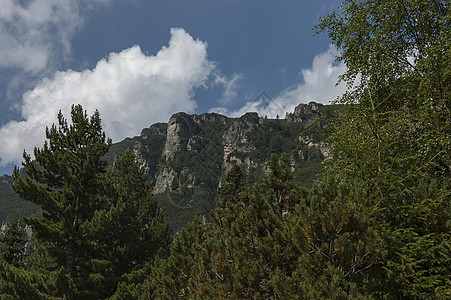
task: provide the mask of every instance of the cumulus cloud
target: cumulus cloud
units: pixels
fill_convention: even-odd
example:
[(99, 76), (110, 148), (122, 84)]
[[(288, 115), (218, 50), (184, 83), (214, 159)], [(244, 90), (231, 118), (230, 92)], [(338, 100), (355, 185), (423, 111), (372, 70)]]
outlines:
[(93, 69), (80, 72), (71, 71), (58, 72), (51, 78), (44, 79), (32, 90), (24, 94), (21, 110), (23, 121), (13, 121), (0, 128), (0, 146), (1, 166), (11, 162), (20, 162), (24, 147), (29, 153), (35, 146), (42, 146), (45, 137), (44, 132), (45, 127), (55, 123), (58, 110), (62, 111), (66, 118), (70, 117), (70, 108), (72, 104), (81, 104), (91, 115), (95, 109), (99, 109), (105, 131), (114, 141), (138, 134), (141, 129), (155, 122), (167, 121), (172, 113), (180, 111), (193, 112), (197, 103), (192, 99), (195, 89), (205, 85), (214, 68), (214, 63), (207, 59), (207, 44), (192, 37), (182, 29), (171, 29), (171, 36), (168, 47), (164, 47), (154, 56), (144, 55), (139, 46), (134, 46), (119, 53), (112, 53), (105, 59), (100, 60)]
[(0, 67), (8, 67), (23, 70), (29, 72), (36, 72), (44, 69), (49, 66), (50, 59), (63, 58), (71, 53), (70, 38), (81, 28), (85, 21), (83, 16), (89, 11), (98, 6), (98, 4), (110, 2), (107, 0), (32, 0), (28, 1), (6, 0), (1, 0), (0, 9)]
[(314, 101), (319, 103), (328, 104), (346, 91), (346, 85), (343, 83), (337, 86), (338, 77), (346, 71), (346, 67), (344, 63), (334, 64), (335, 57), (338, 53), (335, 47), (330, 46), (328, 50), (315, 56), (311, 68), (301, 70), (302, 78), (302, 82), (289, 88), (270, 101), (263, 101), (259, 99), (247, 103), (237, 111), (230, 112), (223, 108), (216, 108), (212, 111), (223, 113), (233, 117), (237, 117), (242, 115), (247, 112), (257, 112), (259, 115), (274, 118), (278, 115), (283, 118), (287, 112), (292, 112), (298, 104)]

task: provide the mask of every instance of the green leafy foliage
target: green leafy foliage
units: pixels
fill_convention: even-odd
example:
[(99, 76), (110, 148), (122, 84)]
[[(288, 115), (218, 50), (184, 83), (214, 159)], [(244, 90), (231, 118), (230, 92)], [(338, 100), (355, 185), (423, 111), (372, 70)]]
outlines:
[(450, 229), (445, 220), (449, 220), (451, 164), (449, 155), (451, 142), (450, 97), (450, 9), (448, 1), (345, 1), (339, 14), (332, 14), (321, 21), (318, 29), (326, 32), (341, 52), (338, 58), (346, 63), (348, 70), (342, 78), (352, 89), (340, 100), (341, 110), (333, 121), (329, 137), (335, 159), (329, 165), (329, 170), (348, 181), (365, 185), (378, 204), (381, 213), (374, 215), (377, 233), (383, 241), (383, 250), (372, 268), (378, 279), (371, 282), (367, 288), (370, 293), (379, 297), (410, 298), (440, 298), (449, 295), (449, 272), (448, 268), (450, 253)]

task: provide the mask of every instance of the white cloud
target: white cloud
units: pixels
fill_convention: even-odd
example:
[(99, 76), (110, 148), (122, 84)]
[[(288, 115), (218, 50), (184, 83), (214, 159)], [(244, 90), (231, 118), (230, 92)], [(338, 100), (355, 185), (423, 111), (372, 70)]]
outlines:
[(338, 51), (331, 45), (328, 50), (315, 56), (311, 68), (301, 70), (303, 79), (303, 82), (289, 88), (273, 99), (267, 104), (260, 101), (255, 101), (247, 102), (243, 107), (236, 111), (230, 112), (223, 108), (216, 108), (212, 111), (225, 113), (230, 116), (237, 117), (242, 115), (247, 112), (257, 112), (262, 116), (266, 115), (271, 118), (275, 118), (278, 115), (283, 118), (287, 112), (293, 112), (295, 107), (301, 103), (307, 103), (313, 101), (325, 104), (328, 104), (346, 91), (346, 85), (343, 83), (337, 86), (338, 77), (346, 71), (345, 63), (335, 64), (334, 61)]
[(71, 49), (70, 40), (75, 33), (83, 26), (86, 13), (98, 6), (99, 3), (106, 3), (110, 0), (33, 0), (27, 1), (5, 0), (0, 0), (0, 67), (8, 67), (20, 69), (29, 72), (35, 72), (47, 68), (50, 63), (50, 57), (53, 62), (70, 54)]
[(220, 85), (225, 88), (221, 98), (217, 101), (221, 104), (225, 105), (233, 103), (235, 99), (236, 101), (237, 95), (237, 91), (239, 88), (239, 81), (243, 78), (241, 74), (236, 73), (232, 74), (232, 76), (230, 79), (225, 76), (223, 76), (220, 74), (216, 73), (215, 76), (214, 82), (216, 85)]
[(214, 63), (207, 59), (207, 43), (194, 39), (182, 29), (171, 29), (171, 36), (168, 47), (163, 47), (154, 57), (143, 54), (139, 46), (134, 46), (119, 53), (111, 53), (107, 59), (100, 60), (94, 69), (81, 72), (72, 71), (58, 72), (51, 78), (44, 79), (32, 90), (24, 94), (21, 110), (23, 121), (13, 121), (0, 128), (0, 146), (1, 166), (11, 162), (20, 162), (22, 152), (24, 148), (29, 152), (36, 146), (42, 147), (45, 138), (44, 133), (45, 127), (55, 123), (57, 114), (60, 109), (66, 118), (70, 118), (70, 108), (72, 104), (81, 104), (91, 115), (95, 109), (99, 109), (105, 131), (115, 142), (127, 136), (138, 135), (141, 129), (155, 122), (167, 121), (172, 113), (180, 111), (193, 112), (197, 103), (192, 99), (195, 89), (205, 84), (214, 67)]

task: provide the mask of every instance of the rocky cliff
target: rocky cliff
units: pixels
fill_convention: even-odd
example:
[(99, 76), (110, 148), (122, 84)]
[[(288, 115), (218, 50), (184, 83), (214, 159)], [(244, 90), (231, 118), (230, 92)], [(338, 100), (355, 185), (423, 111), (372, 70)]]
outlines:
[(293, 113), (287, 114), (285, 119), (270, 119), (259, 117), (257, 113), (248, 113), (238, 118), (231, 118), (213, 113), (190, 115), (183, 113), (174, 114), (167, 124), (155, 124), (143, 130), (141, 135), (113, 145), (108, 157), (111, 163), (125, 149), (130, 148), (134, 150), (140, 163), (146, 168), (149, 179), (154, 182), (154, 196), (165, 213), (172, 228), (176, 230), (192, 219), (194, 215), (205, 214), (215, 206), (217, 189), (222, 183), (224, 176), (234, 164), (242, 164), (247, 172), (246, 183), (251, 186), (262, 178), (267, 171), (266, 162), (272, 154), (288, 153), (296, 178), (306, 186), (311, 185), (316, 175), (322, 168), (321, 163), (328, 154), (328, 150), (323, 141), (321, 122), (316, 122), (320, 116), (327, 114), (328, 107), (312, 102), (308, 104), (300, 104)]
[[(138, 161), (145, 169), (149, 180), (154, 183), (154, 196), (163, 210), (173, 231), (177, 230), (196, 215), (207, 215), (210, 210), (215, 207), (217, 190), (222, 183), (224, 176), (234, 164), (241, 164), (247, 172), (246, 184), (250, 187), (268, 172), (266, 162), (272, 154), (288, 153), (295, 176), (302, 184), (309, 186), (322, 168), (321, 162), (328, 154), (328, 150), (323, 141), (321, 122), (315, 122), (320, 117), (328, 113), (329, 107), (314, 102), (307, 104), (300, 104), (293, 113), (287, 114), (286, 119), (270, 119), (259, 117), (257, 113), (248, 113), (238, 118), (231, 118), (213, 113), (190, 115), (183, 113), (174, 114), (167, 123), (158, 123), (142, 130), (140, 135), (112, 145), (106, 158), (111, 166), (120, 154), (127, 149), (133, 149)], [(0, 189), (0, 207), (2, 195)]]

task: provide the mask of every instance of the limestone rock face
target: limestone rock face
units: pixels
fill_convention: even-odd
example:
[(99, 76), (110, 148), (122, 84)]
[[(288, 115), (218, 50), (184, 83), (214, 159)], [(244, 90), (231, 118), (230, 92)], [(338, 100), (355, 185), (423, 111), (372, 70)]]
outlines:
[[(255, 113), (248, 113), (238, 118), (231, 118), (213, 113), (190, 115), (183, 113), (174, 114), (167, 123), (157, 123), (143, 129), (140, 135), (112, 145), (109, 152), (105, 157), (109, 165), (113, 164), (119, 155), (129, 148), (134, 152), (138, 163), (146, 172), (147, 179), (154, 183), (153, 194), (173, 230), (177, 230), (196, 215), (208, 215), (209, 211), (215, 207), (218, 189), (224, 182), (224, 177), (234, 164), (241, 164), (246, 174), (246, 185), (250, 187), (261, 180), (269, 171), (266, 163), (272, 154), (287, 153), (292, 169), (298, 181), (308, 184), (313, 182), (315, 174), (321, 169), (321, 162), (327, 155), (328, 148), (323, 141), (321, 130), (323, 123), (314, 122), (327, 111), (325, 106), (313, 102), (298, 105), (293, 113), (287, 114), (286, 119), (268, 119)], [(0, 183), (8, 187), (8, 177), (0, 177)]]
[(315, 139), (311, 137), (307, 136), (299, 136), (299, 140), (300, 142), (305, 144), (309, 147), (317, 147), (321, 152), (324, 157), (327, 158), (329, 157), (329, 148), (322, 140), (318, 141), (315, 141)]
[(287, 114), (286, 119), (290, 122), (303, 122), (307, 124), (305, 125), (309, 125), (318, 118), (321, 114), (321, 109), (325, 106), (319, 103), (311, 102), (307, 104), (300, 104), (296, 106), (294, 112), (292, 113)]
[(154, 186), (153, 193), (156, 194), (162, 193), (171, 188), (172, 183), (177, 174), (176, 173), (173, 169), (165, 167), (160, 173), (157, 177), (156, 182)]
[(145, 168), (149, 178), (154, 184), (153, 194), (159, 205), (165, 212), (172, 227), (177, 228), (175, 224), (187, 222), (196, 214), (207, 214), (210, 209), (214, 208), (217, 197), (217, 190), (224, 182), (225, 175), (234, 164), (241, 164), (249, 175), (247, 180), (250, 185), (259, 180), (270, 171), (266, 164), (272, 153), (280, 154), (284, 152), (288, 154), (292, 170), (299, 173), (302, 181), (302, 169), (304, 165), (309, 167), (307, 173), (311, 175), (312, 164), (319, 169), (321, 159), (327, 156), (328, 150), (322, 139), (321, 130), (315, 127), (316, 121), (323, 114), (325, 109), (323, 105), (312, 102), (298, 105), (293, 113), (287, 114), (286, 119), (268, 119), (255, 113), (248, 113), (238, 118), (231, 118), (213, 113), (190, 115), (183, 113), (174, 114), (166, 124), (155, 124), (143, 130), (139, 137), (123, 141), (122, 147), (114, 146), (122, 149), (126, 146), (134, 151), (141, 166)]
[(142, 143), (139, 141), (137, 141), (133, 146), (133, 151), (135, 155), (136, 159), (136, 160), (141, 168), (145, 168), (143, 169), (147, 172), (145, 173), (149, 172), (150, 167), (147, 161), (143, 156), (141, 152), (142, 147)]
[(167, 127), (166, 142), (163, 154), (167, 162), (168, 161), (173, 158), (174, 154), (181, 149), (182, 144), (185, 137), (189, 137), (193, 132), (195, 125), (194, 121), (192, 117), (184, 113), (179, 113), (172, 116), (169, 121)]
[(257, 113), (248, 113), (237, 119), (234, 119), (228, 129), (224, 132), (223, 137), (223, 150), (224, 154), (223, 159), (223, 167), (224, 173), (228, 172), (234, 164), (245, 164), (249, 166), (251, 163), (250, 159), (242, 160), (233, 154), (240, 153), (248, 153), (255, 150), (255, 146), (251, 143), (249, 143), (248, 137), (248, 133), (255, 129), (260, 123), (260, 119)]

